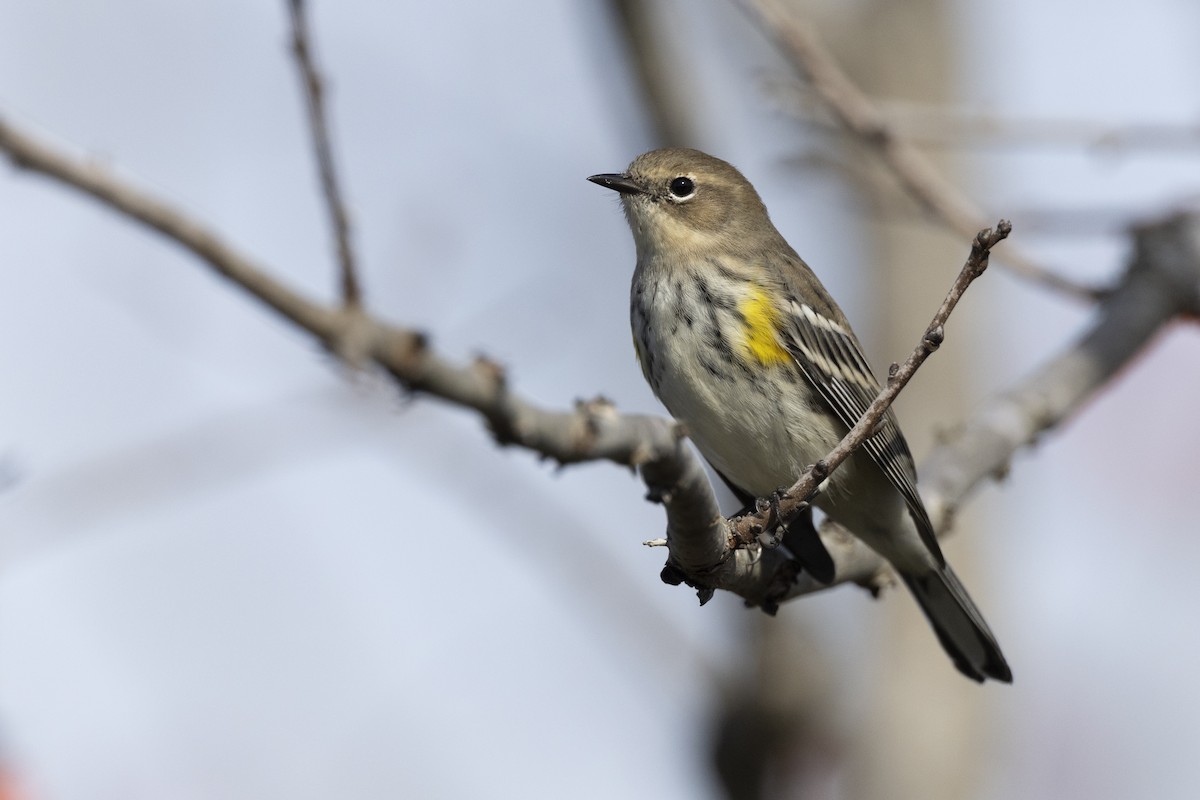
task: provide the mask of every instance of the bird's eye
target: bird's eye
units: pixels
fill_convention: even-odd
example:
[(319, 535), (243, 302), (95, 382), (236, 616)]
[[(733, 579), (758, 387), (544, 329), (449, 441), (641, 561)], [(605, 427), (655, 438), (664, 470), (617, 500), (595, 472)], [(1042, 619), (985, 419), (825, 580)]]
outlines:
[(695, 183), (691, 178), (684, 176), (680, 176), (673, 179), (669, 185), (669, 192), (677, 199), (686, 199), (692, 196), (695, 191)]

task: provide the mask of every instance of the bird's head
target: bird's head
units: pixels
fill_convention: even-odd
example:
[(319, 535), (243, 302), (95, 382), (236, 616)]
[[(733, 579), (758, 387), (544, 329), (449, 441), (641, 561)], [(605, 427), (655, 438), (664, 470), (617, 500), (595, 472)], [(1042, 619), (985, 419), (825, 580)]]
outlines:
[(634, 236), (639, 258), (664, 253), (685, 257), (699, 253), (714, 254), (730, 248), (743, 251), (766, 237), (778, 236), (755, 189), (739, 171), (726, 162), (694, 149), (666, 148), (648, 152), (636, 158), (625, 172), (593, 175), (588, 180), (620, 193), (623, 208)]

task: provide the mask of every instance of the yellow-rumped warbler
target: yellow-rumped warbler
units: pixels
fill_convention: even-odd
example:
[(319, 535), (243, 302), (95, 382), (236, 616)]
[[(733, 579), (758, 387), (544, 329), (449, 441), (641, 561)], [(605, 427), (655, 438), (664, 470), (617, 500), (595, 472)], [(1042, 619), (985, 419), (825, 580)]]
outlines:
[[(732, 165), (696, 150), (668, 148), (642, 154), (622, 174), (594, 174), (588, 180), (619, 192), (638, 255), (631, 290), (631, 318), (638, 360), (655, 394), (685, 427), (696, 446), (745, 504), (786, 487), (835, 446), (878, 394), (879, 387), (847, 319), (809, 268), (775, 228), (755, 188)], [(942, 555), (930, 521), (916, 488), (916, 466), (891, 410), (876, 433), (828, 479), (813, 503), (890, 562), (910, 589), (957, 668), (971, 679), (1011, 682), (1011, 672), (985, 620)], [(789, 530), (785, 542), (801, 565), (825, 583), (833, 579), (833, 562), (810, 525)]]

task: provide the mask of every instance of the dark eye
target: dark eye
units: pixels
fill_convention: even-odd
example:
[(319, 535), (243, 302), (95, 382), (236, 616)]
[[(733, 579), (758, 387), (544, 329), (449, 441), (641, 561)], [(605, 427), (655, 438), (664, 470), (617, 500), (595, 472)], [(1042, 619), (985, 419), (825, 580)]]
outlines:
[(693, 180), (685, 176), (680, 176), (673, 179), (669, 185), (669, 191), (676, 199), (685, 199), (691, 196), (695, 191), (695, 184)]

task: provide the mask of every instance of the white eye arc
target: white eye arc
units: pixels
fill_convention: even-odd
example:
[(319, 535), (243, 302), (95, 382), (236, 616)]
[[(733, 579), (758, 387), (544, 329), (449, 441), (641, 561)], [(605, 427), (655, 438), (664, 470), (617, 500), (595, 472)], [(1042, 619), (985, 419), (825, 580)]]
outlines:
[(668, 185), (669, 197), (672, 201), (679, 202), (685, 201), (691, 199), (694, 195), (696, 191), (696, 186), (694, 180), (689, 175), (681, 175), (672, 179)]

